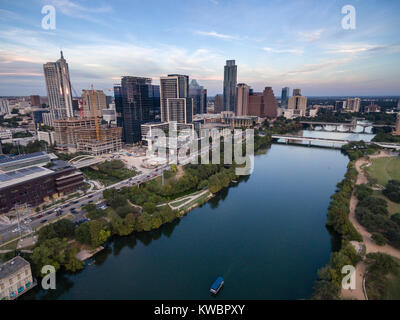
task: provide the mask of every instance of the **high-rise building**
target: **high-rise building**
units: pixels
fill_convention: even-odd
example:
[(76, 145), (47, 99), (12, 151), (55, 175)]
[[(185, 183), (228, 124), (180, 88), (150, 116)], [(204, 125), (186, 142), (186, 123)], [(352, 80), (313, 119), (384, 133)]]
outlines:
[(263, 118), (267, 117), (270, 118), (276, 118), (277, 116), (278, 104), (274, 95), (273, 91), (271, 87), (265, 87), (264, 92), (256, 92), (250, 91), (248, 106), (248, 115), (257, 116)]
[(293, 114), (299, 116), (305, 116), (307, 107), (307, 97), (301, 95), (301, 89), (294, 89), (293, 92), (293, 96), (288, 99), (288, 109), (295, 110), (294, 112), (293, 110)]
[(400, 97), (398, 100), (397, 106), (397, 110), (400, 111)]
[(236, 115), (239, 116), (243, 116), (248, 115), (248, 109), (249, 91), (249, 87), (248, 85), (243, 83), (239, 83), (237, 86), (237, 100)]
[(360, 104), (361, 102), (360, 98), (348, 98), (347, 100), (346, 109), (351, 112), (359, 112), (360, 108)]
[(9, 101), (6, 99), (0, 99), (0, 115), (3, 115), (10, 114), (10, 108)]
[(215, 96), (214, 109), (214, 113), (220, 113), (225, 110), (223, 110), (223, 103), (224, 101), (223, 96), (222, 94), (218, 94)]
[(193, 108), (193, 99), (189, 97), (189, 77), (186, 75), (171, 74), (160, 78), (160, 94), (161, 116), (161, 121), (166, 122), (175, 121), (181, 123), (188, 123), (192, 122)]
[(53, 119), (57, 119), (68, 118), (73, 117), (73, 113), (72, 98), (70, 78), (69, 72), (68, 65), (64, 58), (61, 50), (61, 58), (55, 62), (49, 62), (43, 65), (50, 110)]
[(203, 88), (205, 87), (199, 85), (195, 79), (192, 79), (189, 86), (189, 97), (193, 99), (193, 113), (196, 114), (202, 114), (207, 112), (207, 90)]
[(290, 95), (290, 88), (288, 87), (284, 87), (283, 89), (282, 87), (281, 100), (281, 107), (283, 108), (287, 108), (288, 104), (288, 100)]
[[(116, 117), (116, 122), (118, 127), (122, 127), (123, 129), (123, 123), (122, 108), (123, 110), (122, 103), (122, 92), (121, 85), (119, 84), (115, 85), (114, 86), (114, 98)], [(122, 141), (125, 141), (124, 129), (123, 131), (122, 129)]]
[(120, 92), (122, 101), (119, 101), (118, 88), (114, 87), (114, 93), (117, 92), (115, 97), (116, 111), (118, 114), (118, 110), (121, 106), (116, 106), (122, 102), (122, 116), (123, 120), (122, 122), (124, 134), (124, 141), (128, 143), (135, 143), (141, 140), (141, 124), (154, 121), (159, 120), (160, 108), (160, 87), (157, 85), (152, 85), (152, 78), (126, 76), (121, 79), (121, 90)]
[(93, 117), (95, 116), (94, 112), (94, 108), (93, 97), (96, 104), (96, 107), (97, 117), (102, 117), (102, 110), (107, 108), (106, 100), (106, 96), (103, 91), (104, 90), (82, 90), (82, 106), (83, 110), (82, 115), (86, 118)]
[(237, 67), (235, 64), (235, 60), (227, 60), (224, 69), (224, 85), (223, 89), (224, 103), (224, 111), (229, 111), (236, 112), (236, 97), (237, 75)]
[(31, 95), (30, 98), (31, 106), (34, 107), (41, 107), (41, 103), (40, 96), (38, 95)]

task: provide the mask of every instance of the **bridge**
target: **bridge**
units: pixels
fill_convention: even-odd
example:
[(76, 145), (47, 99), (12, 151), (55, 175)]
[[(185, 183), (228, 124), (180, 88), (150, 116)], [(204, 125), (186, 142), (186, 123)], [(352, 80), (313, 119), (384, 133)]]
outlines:
[(68, 163), (69, 163), (79, 169), (82, 168), (91, 166), (97, 164), (101, 162), (104, 162), (104, 159), (95, 156), (85, 155), (80, 155), (68, 161)]
[[(321, 126), (322, 130), (320, 131), (339, 132), (351, 132), (358, 126), (363, 128), (362, 133), (365, 133), (365, 129), (369, 127), (373, 127), (377, 128), (388, 127), (395, 128), (395, 126), (391, 125), (384, 125), (372, 124), (358, 123), (356, 119), (354, 119), (350, 122), (333, 122), (311, 121), (299, 121), (299, 123), (309, 125), (312, 130), (315, 126)], [(347, 130), (343, 131), (338, 130), (339, 126), (347, 127)], [(326, 128), (328, 126), (332, 126), (336, 128), (333, 130), (327, 130)]]
[[(310, 137), (297, 136), (289, 135), (272, 135), (271, 137), (274, 139), (280, 139), (284, 140), (287, 144), (293, 141), (293, 142), (298, 141), (302, 142), (304, 141), (308, 142), (308, 144), (310, 147), (312, 142), (323, 142), (328, 143), (332, 145), (331, 147), (334, 148), (341, 148), (341, 146), (351, 142), (357, 142), (353, 140), (339, 139), (322, 138)], [(370, 142), (366, 142), (364, 143), (368, 145), (370, 144), (374, 144), (379, 146), (383, 148), (394, 149), (399, 152), (400, 148), (400, 144), (392, 143)]]

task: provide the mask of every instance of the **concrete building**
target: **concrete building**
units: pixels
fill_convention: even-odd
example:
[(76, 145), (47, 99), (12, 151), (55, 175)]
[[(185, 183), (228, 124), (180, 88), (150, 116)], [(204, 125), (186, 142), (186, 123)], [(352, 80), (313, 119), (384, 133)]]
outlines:
[(85, 118), (91, 118), (95, 116), (94, 112), (94, 108), (93, 97), (96, 104), (97, 117), (101, 118), (103, 115), (102, 111), (107, 108), (106, 100), (106, 96), (103, 91), (104, 90), (82, 90), (82, 116)]
[(72, 95), (69, 71), (67, 63), (61, 50), (61, 58), (55, 62), (49, 62), (43, 65), (50, 110), (52, 116), (49, 120), (68, 118), (73, 117)]
[(250, 89), (248, 85), (243, 83), (239, 83), (237, 86), (237, 100), (236, 115), (239, 116), (244, 116), (248, 115), (249, 92)]
[(346, 106), (346, 110), (350, 112), (359, 112), (360, 108), (361, 99), (359, 98), (348, 98), (347, 101)]
[(171, 98), (167, 100), (168, 116), (168, 121), (171, 122), (183, 123), (187, 124), (192, 122), (193, 114), (193, 99), (191, 98)]
[(235, 64), (235, 60), (227, 60), (224, 69), (224, 78), (223, 97), (224, 101), (223, 103), (224, 111), (229, 111), (236, 112), (236, 97), (237, 75), (237, 67)]
[(94, 118), (78, 119), (74, 119), (70, 119), (56, 120), (53, 121), (55, 133), (54, 134), (54, 138), (57, 145), (57, 149), (63, 151), (67, 151), (76, 147), (78, 140), (77, 130), (83, 128), (95, 128), (95, 122)]
[(293, 92), (293, 96), (289, 98), (288, 103), (288, 109), (292, 110), (296, 110), (292, 112), (293, 116), (297, 117), (298, 116), (305, 116), (307, 107), (307, 97), (301, 95), (301, 89), (294, 89)]
[(39, 95), (31, 95), (30, 98), (30, 102), (32, 107), (41, 107), (41, 100)]
[(10, 109), (9, 101), (6, 99), (2, 99), (4, 98), (0, 99), (0, 115), (5, 115), (10, 114), (11, 110)]
[(160, 96), (161, 118), (161, 122), (167, 122), (172, 121), (169, 112), (170, 110), (168, 102), (169, 99), (176, 99), (178, 98), (185, 99), (189, 98), (189, 76), (185, 75), (173, 74), (168, 75), (168, 76), (160, 78)]
[(29, 290), (34, 287), (34, 283), (32, 275), (31, 268), (29, 262), (24, 259), (20, 256), (17, 256), (12, 259), (0, 265), (0, 300), (12, 300), (20, 296)]
[(265, 87), (264, 92), (250, 92), (248, 106), (248, 115), (255, 116), (262, 118), (268, 117), (269, 118), (276, 118), (277, 114), (278, 104), (274, 95), (273, 91), (271, 87)]
[(53, 145), (55, 142), (54, 135), (54, 131), (39, 131), (41, 130), (37, 131), (37, 140), (41, 141), (45, 141), (46, 142), (50, 145)]
[[(56, 158), (54, 155), (49, 155), (43, 152), (35, 153), (5, 158), (0, 160), (0, 212), (5, 213), (13, 209), (16, 204), (28, 204), (32, 206), (37, 206), (54, 198), (73, 192), (83, 185), (83, 176), (81, 172), (71, 165), (66, 162), (59, 160), (50, 160)], [(49, 168), (43, 167), (51, 161), (53, 165)]]
[(74, 119), (54, 120), (54, 126), (55, 132), (54, 137), (56, 144), (56, 149), (66, 152), (84, 152), (96, 155), (118, 151), (122, 148), (122, 128), (105, 125), (99, 125), (98, 131), (99, 135), (99, 139), (98, 140), (94, 117), (85, 119)]

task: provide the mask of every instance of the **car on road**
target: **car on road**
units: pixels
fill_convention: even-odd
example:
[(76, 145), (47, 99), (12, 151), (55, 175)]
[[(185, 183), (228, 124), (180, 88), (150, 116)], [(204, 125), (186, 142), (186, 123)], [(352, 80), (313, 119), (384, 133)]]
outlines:
[(62, 211), (60, 211), (56, 213), (56, 216), (61, 216), (62, 215)]
[(40, 221), (41, 224), (45, 223), (49, 220), (46, 219), (44, 219)]

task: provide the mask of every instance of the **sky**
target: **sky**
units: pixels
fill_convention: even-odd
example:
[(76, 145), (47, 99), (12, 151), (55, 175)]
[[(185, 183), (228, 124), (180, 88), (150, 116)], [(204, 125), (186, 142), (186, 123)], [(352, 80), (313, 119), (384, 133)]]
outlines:
[[(78, 95), (93, 84), (96, 89), (104, 89), (106, 94), (112, 95), (113, 84), (119, 83), (121, 75), (152, 77), (155, 84), (159, 84), (159, 77), (171, 73), (186, 74), (208, 89), (209, 97), (223, 91), (223, 68), (226, 60), (235, 59), (238, 66), (238, 83), (247, 83), (256, 91), (262, 91), (265, 86), (272, 86), (276, 96), (280, 96), (282, 87), (301, 88), (304, 95), (315, 96), (400, 95), (400, 0), (394, 0), (218, 0), (112, 0), (0, 0), (0, 96), (40, 94), (45, 97), (46, 91), (43, 70), (43, 63), (58, 60), (61, 48), (69, 65), (72, 85)], [(42, 7), (51, 4), (55, 9), (55, 30), (42, 29)], [(341, 26), (344, 15), (341, 8), (346, 5), (352, 5), (355, 9), (355, 29), (345, 29)]]

